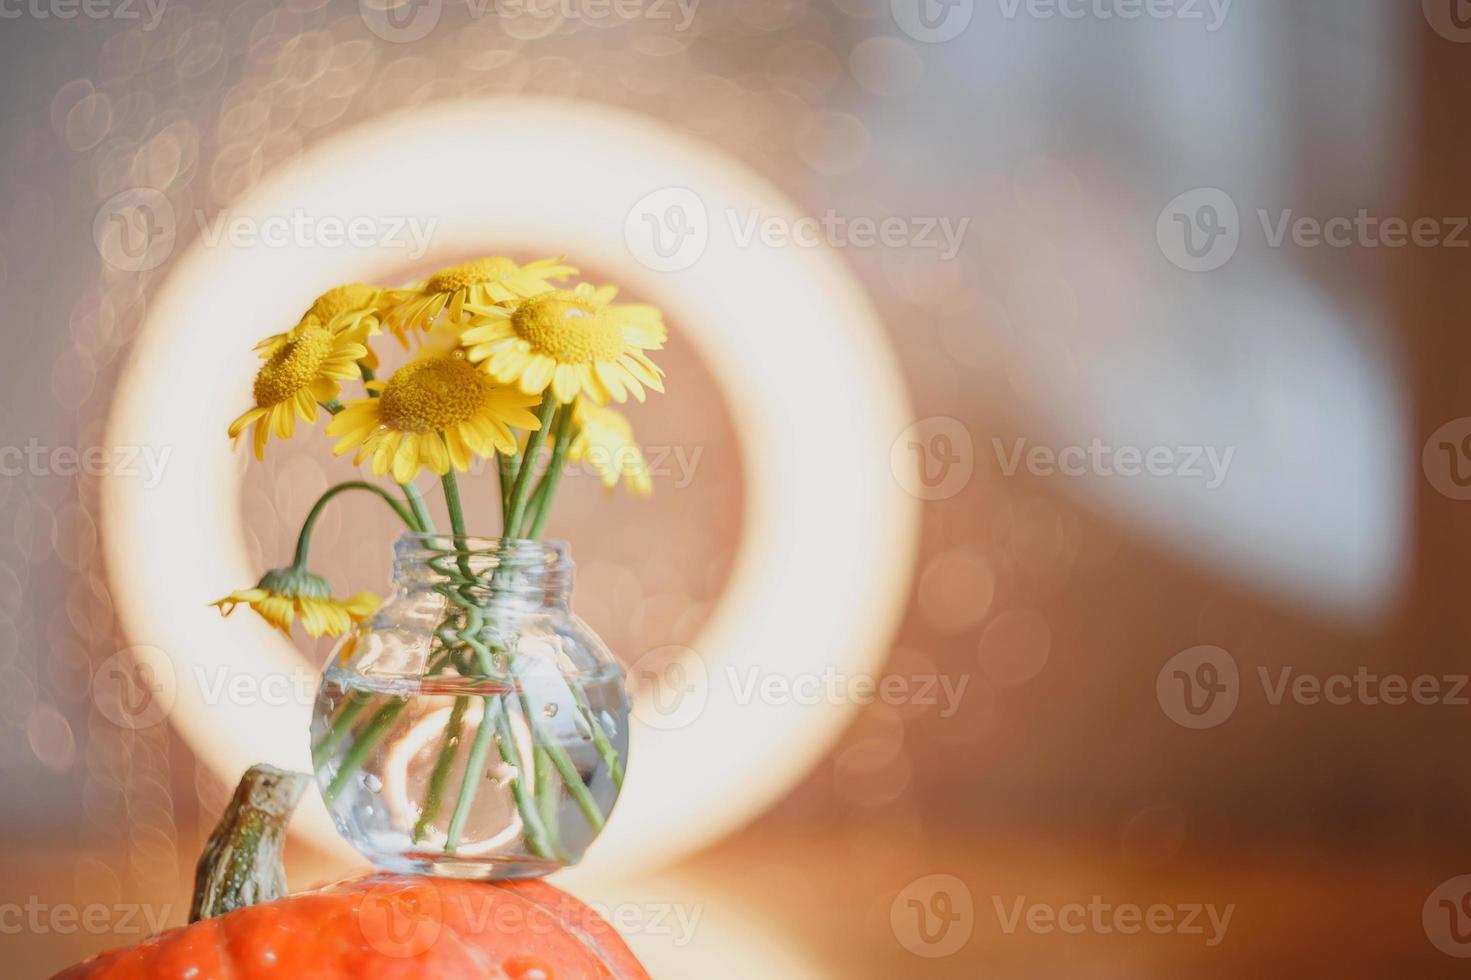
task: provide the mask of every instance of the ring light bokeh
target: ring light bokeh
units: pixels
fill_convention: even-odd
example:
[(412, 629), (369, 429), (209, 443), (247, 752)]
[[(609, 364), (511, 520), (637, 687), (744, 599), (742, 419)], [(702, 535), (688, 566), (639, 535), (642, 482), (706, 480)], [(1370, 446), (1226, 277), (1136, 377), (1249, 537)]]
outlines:
[[(863, 288), (829, 247), (776, 247), (730, 233), (727, 218), (798, 213), (775, 188), (724, 153), (638, 115), (556, 99), (487, 99), (419, 109), (365, 122), (314, 147), (232, 203), (231, 212), (260, 220), (297, 214), (415, 216), (434, 225), (431, 258), (502, 248), (526, 255), (568, 253), (620, 280), (629, 294), (661, 305), (701, 352), (734, 416), (748, 479), (740, 542), (727, 586), (690, 653), (689, 675), (708, 679), (699, 709), (677, 726), (635, 724), (628, 784), (606, 832), (580, 872), (612, 874), (671, 860), (725, 835), (766, 808), (804, 775), (833, 743), (855, 704), (762, 703), (726, 679), (756, 671), (788, 677), (877, 674), (905, 603), (918, 530), (918, 506), (889, 473), (889, 445), (912, 422), (898, 368)], [(223, 622), (207, 601), (260, 576), (248, 557), (240, 515), (240, 466), (223, 433), (248, 393), (250, 360), (239, 355), (265, 334), (296, 321), (305, 298), (336, 282), (400, 278), (409, 260), (400, 249), (233, 244), (228, 236), (213, 244), (196, 239), (169, 270), (120, 382), (107, 436), (110, 444), (173, 446), (171, 463), (158, 487), (111, 479), (104, 488), (104, 535), (109, 573), (124, 630), (153, 670), (176, 681), (170, 721), (224, 783), (257, 761), (308, 769), (307, 704), (233, 704), (207, 696), (195, 677), (221, 667), (259, 680), (316, 673), (289, 642), (249, 616)], [(629, 245), (639, 203), (668, 193), (697, 202), (709, 222), (694, 259), (663, 265)], [(293, 826), (314, 843), (348, 854), (314, 795)]]

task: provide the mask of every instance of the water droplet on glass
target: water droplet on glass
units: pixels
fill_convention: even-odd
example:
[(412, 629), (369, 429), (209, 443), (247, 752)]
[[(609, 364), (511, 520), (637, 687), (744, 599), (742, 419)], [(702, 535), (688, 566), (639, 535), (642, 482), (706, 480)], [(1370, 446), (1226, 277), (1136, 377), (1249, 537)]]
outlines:
[(549, 702), (542, 707), (543, 714), (548, 718), (554, 717), (558, 711), (558, 704)]

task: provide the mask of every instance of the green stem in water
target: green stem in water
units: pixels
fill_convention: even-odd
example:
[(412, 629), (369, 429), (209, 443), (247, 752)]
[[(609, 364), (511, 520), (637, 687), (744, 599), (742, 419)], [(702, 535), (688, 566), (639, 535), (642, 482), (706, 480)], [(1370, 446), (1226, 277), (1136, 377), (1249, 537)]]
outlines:
[(310, 546), (310, 540), (316, 524), (330, 501), (340, 494), (352, 490), (359, 490), (373, 493), (385, 501), (412, 532), (421, 530), (415, 516), (382, 487), (365, 481), (349, 481), (333, 486), (320, 496), (308, 514), (299, 533), (294, 560), (295, 567), (305, 569)]
[(379, 710), (364, 729), (354, 740), (342, 762), (336, 775), (323, 794), (329, 805), (340, 795), (370, 753), (391, 728), (408, 703), (406, 700), (397, 700)]
[(548, 434), (553, 414), (557, 406), (555, 398), (549, 388), (543, 395), (543, 401), (538, 412), (539, 428), (531, 432), (515, 480), (508, 506), (505, 533), (516, 534), (524, 519), (531, 487), (531, 481), (535, 468), (535, 460)]
[(584, 783), (569, 755), (561, 744), (546, 735), (532, 719), (528, 718), (533, 734), (533, 742), (546, 751), (568, 789), (594, 831), (601, 831), (605, 819), (597, 803)]
[(548, 833), (549, 843), (553, 851), (557, 850), (558, 823), (557, 808), (558, 794), (558, 779), (546, 748), (538, 743), (534, 752), (535, 786), (535, 795), (540, 818)]
[(561, 478), (572, 435), (572, 423), (575, 402), (561, 406), (558, 410), (551, 458), (547, 469), (533, 495), (526, 524), (521, 530), (523, 537), (534, 539), (539, 537), (550, 514), (551, 506)]
[(580, 712), (587, 723), (596, 749), (608, 768), (610, 776), (617, 787), (621, 788), (624, 777), (623, 767), (616, 751), (611, 744), (596, 717), (579, 683), (574, 680), (569, 685)]
[[(490, 712), (497, 711), (496, 725), (500, 730), (497, 741), (503, 759), (517, 771), (512, 783), (512, 792), (522, 819), (528, 844), (537, 855), (549, 858), (553, 855), (533, 799), (525, 786), (526, 769), (523, 764), (510, 727), (505, 694), (498, 698), (484, 697), (485, 708), (466, 768), (465, 775), (447, 836), (445, 853), (453, 854), (458, 846), (460, 836), (482, 779), (491, 731)], [(483, 621), (483, 611), (476, 606), (468, 605), (466, 609), (467, 624), (461, 638), (474, 650), (480, 671), (489, 677), (493, 671), (491, 652), (477, 637)]]
[[(496, 729), (490, 720), (493, 712), (500, 713), (499, 705), (495, 698), (485, 697), (483, 711), (466, 765), (465, 780), (462, 784), (458, 800), (447, 831), (447, 836), (444, 852), (452, 856), (456, 851), (475, 796), (478, 790), (478, 784), (485, 767), (490, 740)], [(521, 802), (518, 795), (518, 809)]]
[(455, 702), (444, 732), (440, 750), (430, 777), (423, 808), (413, 831), (413, 840), (416, 844), (423, 838), (428, 828), (437, 816), (441, 807), (445, 788), (459, 744), (465, 714), (469, 704), (469, 698), (459, 697)]
[(372, 703), (373, 695), (363, 691), (354, 691), (347, 702), (337, 714), (333, 716), (329, 729), (319, 741), (312, 747), (314, 765), (319, 768), (325, 760), (351, 731), (351, 727), (362, 713)]

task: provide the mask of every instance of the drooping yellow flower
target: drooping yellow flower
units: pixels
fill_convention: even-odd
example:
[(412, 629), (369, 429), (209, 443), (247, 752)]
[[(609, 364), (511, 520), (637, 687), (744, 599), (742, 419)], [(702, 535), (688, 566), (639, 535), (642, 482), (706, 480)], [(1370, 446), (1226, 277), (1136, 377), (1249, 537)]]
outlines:
[(461, 351), (432, 354), (404, 365), (385, 382), (370, 382), (368, 387), (380, 396), (351, 402), (326, 427), (327, 434), (340, 437), (332, 452), (339, 455), (356, 448), (355, 463), (370, 459), (374, 474), (390, 473), (400, 484), (410, 482), (424, 466), (442, 476), (452, 468), (467, 472), (474, 457), (491, 458), (497, 451), (508, 454), (516, 452), (516, 440), (510, 428), (537, 429), (541, 423), (531, 410), (541, 399), (497, 383), (470, 364)]
[(537, 260), (523, 266), (506, 257), (486, 257), (443, 269), (409, 289), (388, 292), (385, 297), (394, 305), (382, 314), (386, 324), (406, 346), (409, 334), (430, 329), (441, 313), (447, 309), (450, 321), (460, 321), (465, 305), (486, 306), (512, 302), (554, 289), (553, 282), (576, 274), (577, 270), (556, 258)]
[[(307, 315), (316, 317), (335, 333), (355, 330), (361, 325), (366, 325), (365, 338), (380, 334), (378, 310), (384, 302), (385, 290), (378, 287), (360, 283), (352, 283), (332, 288), (317, 298), (309, 309)], [(367, 356), (361, 359), (362, 365), (370, 370), (377, 370), (379, 364), (376, 352), (363, 340), (368, 349)]]
[(343, 634), (356, 622), (360, 622), (372, 615), (380, 605), (380, 598), (364, 591), (344, 600), (335, 599), (326, 580), (303, 569), (288, 567), (267, 572), (254, 588), (236, 591), (212, 604), (228, 617), (239, 604), (247, 604), (269, 623), (289, 636), (292, 623), (298, 615), (308, 635), (314, 638), (325, 635), (336, 636)]
[(259, 370), (253, 386), (255, 405), (233, 421), (228, 430), (230, 438), (237, 438), (246, 427), (254, 425), (253, 439), (256, 458), (262, 459), (267, 440), (271, 432), (283, 440), (292, 437), (297, 419), (310, 423), (316, 420), (318, 404), (335, 399), (341, 390), (340, 381), (361, 377), (359, 361), (367, 356), (366, 338), (367, 328), (363, 323), (352, 329), (334, 333), (317, 317), (308, 315), (292, 331), (269, 338), (256, 347), (266, 362)]
[(583, 283), (572, 290), (560, 290), (535, 295), (511, 309), (496, 307), (473, 307), (474, 318), (458, 335), (470, 358), (502, 383), (515, 382), (525, 393), (538, 394), (549, 388), (558, 401), (566, 404), (582, 392), (604, 405), (609, 399), (624, 402), (630, 392), (642, 402), (646, 386), (662, 393), (662, 372), (643, 351), (661, 349), (667, 334), (659, 309), (646, 304), (611, 304), (618, 288), (610, 285), (598, 287)]
[(622, 476), (629, 491), (639, 496), (648, 497), (652, 492), (651, 473), (641, 449), (634, 437), (630, 423), (623, 414), (613, 409), (599, 406), (581, 398), (573, 408), (573, 435), (568, 447), (568, 458), (573, 461), (585, 461), (598, 475), (603, 486), (611, 490)]

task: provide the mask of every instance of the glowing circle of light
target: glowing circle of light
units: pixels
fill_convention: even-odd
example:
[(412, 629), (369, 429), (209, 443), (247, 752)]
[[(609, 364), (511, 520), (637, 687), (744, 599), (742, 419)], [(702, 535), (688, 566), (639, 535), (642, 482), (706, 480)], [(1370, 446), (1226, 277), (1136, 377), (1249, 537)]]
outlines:
[[(892, 351), (860, 284), (829, 247), (775, 246), (729, 233), (727, 217), (800, 215), (774, 187), (720, 151), (630, 112), (560, 100), (516, 98), (458, 102), (377, 118), (325, 140), (233, 202), (230, 215), (290, 222), (294, 216), (413, 218), (434, 228), (429, 260), (498, 248), (529, 254), (569, 254), (623, 282), (628, 294), (660, 304), (710, 367), (735, 420), (748, 481), (743, 531), (727, 588), (695, 643), (713, 679), (774, 673), (789, 677), (876, 675), (906, 600), (917, 533), (918, 505), (889, 474), (889, 446), (912, 419)], [(260, 576), (247, 559), (240, 504), (240, 464), (223, 435), (230, 420), (248, 403), (253, 359), (244, 355), (262, 335), (291, 324), (315, 295), (333, 282), (396, 280), (415, 258), (387, 236), (377, 247), (329, 247), (321, 241), (193, 241), (159, 289), (118, 388), (108, 433), (111, 445), (171, 446), (169, 462), (155, 487), (115, 475), (103, 485), (106, 560), (121, 622), (130, 641), (158, 651), (150, 663), (178, 680), (171, 720), (204, 762), (228, 784), (257, 761), (309, 770), (309, 703), (233, 703), (197, 680), (222, 670), (261, 681), (311, 670), (290, 643), (251, 616), (224, 621), (205, 603)], [(615, 812), (580, 872), (614, 874), (664, 863), (719, 838), (759, 813), (805, 775), (832, 743), (856, 705), (844, 697), (813, 705), (740, 696), (744, 686), (718, 681), (692, 723), (668, 732), (635, 723), (627, 782)], [(696, 193), (713, 223), (702, 254), (686, 268), (659, 274), (635, 259), (625, 238), (629, 209), (666, 187)], [(318, 845), (348, 854), (315, 793), (292, 827)]]

